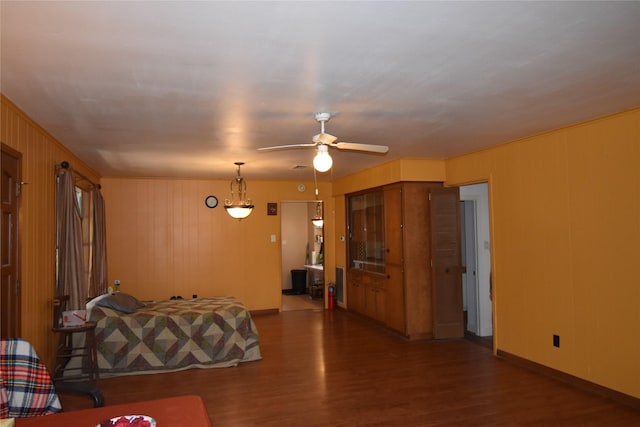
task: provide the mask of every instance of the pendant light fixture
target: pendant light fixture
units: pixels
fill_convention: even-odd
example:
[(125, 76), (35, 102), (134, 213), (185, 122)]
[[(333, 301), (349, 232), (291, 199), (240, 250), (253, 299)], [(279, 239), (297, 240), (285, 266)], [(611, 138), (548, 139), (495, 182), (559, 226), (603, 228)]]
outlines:
[(323, 228), (323, 202), (321, 201), (317, 201), (316, 204), (316, 212), (314, 216), (311, 220), (312, 223), (314, 227), (319, 228)]
[(232, 217), (240, 220), (249, 216), (251, 213), (254, 207), (251, 200), (246, 197), (246, 189), (247, 187), (246, 182), (242, 177), (240, 173), (240, 168), (245, 162), (236, 162), (233, 164), (237, 165), (237, 176), (230, 182), (231, 195), (231, 199), (225, 199), (225, 208), (228, 214)]
[(318, 200), (319, 190), (318, 192), (317, 177), (316, 171), (314, 168), (314, 177), (315, 191), (316, 207), (316, 211), (314, 217), (310, 219), (314, 227), (319, 228), (323, 228), (323, 201)]

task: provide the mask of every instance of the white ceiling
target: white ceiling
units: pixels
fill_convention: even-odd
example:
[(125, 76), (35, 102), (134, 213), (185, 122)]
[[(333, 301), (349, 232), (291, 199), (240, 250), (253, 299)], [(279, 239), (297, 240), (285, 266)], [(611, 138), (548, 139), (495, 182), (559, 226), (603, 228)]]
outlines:
[(234, 161), (245, 161), (242, 174), (248, 179), (312, 179), (312, 148), (257, 153), (256, 148), (273, 145), (308, 143), (320, 129), (313, 114), (324, 110), (334, 114), (325, 129), (343, 141), (389, 145), (389, 154), (377, 155), (332, 150), (334, 169), (318, 178), (328, 180), (398, 158), (446, 158), (640, 105), (640, 2), (143, 2), (1, 1), (0, 91), (103, 176), (161, 176), (231, 179), (235, 173)]

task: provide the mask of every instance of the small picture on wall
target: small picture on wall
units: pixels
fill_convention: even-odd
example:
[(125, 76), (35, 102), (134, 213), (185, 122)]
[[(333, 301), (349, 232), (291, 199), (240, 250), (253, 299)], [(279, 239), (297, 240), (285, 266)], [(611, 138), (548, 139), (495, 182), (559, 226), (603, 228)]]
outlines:
[(277, 203), (270, 202), (268, 203), (267, 204), (267, 215), (277, 215)]

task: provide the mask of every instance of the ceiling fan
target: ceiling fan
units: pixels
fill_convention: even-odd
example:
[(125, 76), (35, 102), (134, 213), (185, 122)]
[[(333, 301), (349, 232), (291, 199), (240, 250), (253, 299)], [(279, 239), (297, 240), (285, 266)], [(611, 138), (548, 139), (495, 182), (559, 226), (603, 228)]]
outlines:
[(265, 151), (295, 148), (310, 147), (317, 147), (317, 153), (313, 161), (315, 169), (320, 172), (326, 172), (332, 167), (332, 160), (328, 152), (328, 147), (333, 147), (342, 150), (352, 150), (382, 154), (387, 153), (389, 149), (387, 146), (357, 143), (343, 142), (336, 142), (338, 138), (325, 132), (325, 124), (331, 117), (331, 113), (321, 112), (316, 114), (315, 118), (321, 125), (321, 130), (319, 134), (315, 135), (312, 139), (313, 143), (307, 143), (277, 146), (258, 148), (258, 151)]

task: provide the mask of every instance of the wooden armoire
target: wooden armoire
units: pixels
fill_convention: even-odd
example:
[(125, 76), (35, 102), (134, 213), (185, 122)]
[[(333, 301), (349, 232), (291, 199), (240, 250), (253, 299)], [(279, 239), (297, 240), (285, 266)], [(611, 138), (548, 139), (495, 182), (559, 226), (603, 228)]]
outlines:
[(348, 229), (347, 308), (382, 324), (410, 340), (421, 339), (463, 337), (463, 320), (460, 245), (459, 194), (457, 188), (445, 188), (441, 183), (419, 182), (401, 182), (347, 195), (347, 219)]

